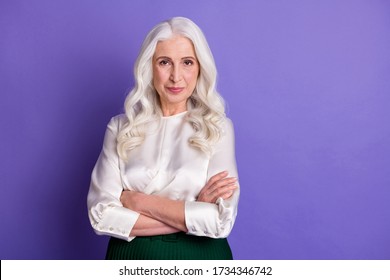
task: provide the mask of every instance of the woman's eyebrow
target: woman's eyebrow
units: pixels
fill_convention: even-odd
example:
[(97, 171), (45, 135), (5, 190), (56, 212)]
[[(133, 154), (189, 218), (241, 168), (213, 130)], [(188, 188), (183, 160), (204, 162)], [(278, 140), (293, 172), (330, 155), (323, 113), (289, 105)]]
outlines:
[[(173, 59), (167, 56), (158, 56), (160, 57), (156, 57), (156, 60), (164, 59), (171, 60)], [(182, 57), (181, 60), (189, 59), (196, 60), (197, 60), (195, 57), (191, 56), (185, 56), (187, 57)]]
[(156, 58), (156, 60), (163, 59), (173, 60), (169, 57), (165, 56), (160, 56)]
[(183, 57), (182, 60), (187, 59), (197, 60), (195, 57), (191, 56), (186, 56), (188, 57)]

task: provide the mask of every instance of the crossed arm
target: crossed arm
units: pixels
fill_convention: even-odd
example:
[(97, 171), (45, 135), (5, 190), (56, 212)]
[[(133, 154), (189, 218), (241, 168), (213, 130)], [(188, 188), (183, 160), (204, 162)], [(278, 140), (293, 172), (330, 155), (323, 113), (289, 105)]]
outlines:
[[(181, 231), (188, 232), (185, 221), (185, 201), (181, 201), (173, 200), (154, 195), (149, 195), (133, 191), (123, 191), (120, 198), (121, 202), (123, 206), (140, 214), (130, 234), (132, 236), (144, 236), (173, 233)], [(210, 178), (197, 197), (197, 201), (209, 203), (215, 203), (220, 196), (224, 199), (230, 198), (237, 187), (236, 183), (237, 179), (233, 177), (228, 177), (228, 172), (220, 172)]]
[[(215, 152), (209, 161), (207, 172), (208, 176), (214, 174), (207, 182), (198, 195), (195, 201), (182, 201), (172, 200), (154, 195), (148, 195), (134, 191), (123, 191), (123, 184), (119, 157), (116, 151), (116, 138), (121, 118), (115, 117), (108, 124), (101, 153), (92, 173), (90, 187), (87, 199), (88, 213), (91, 224), (97, 234), (104, 234), (130, 241), (136, 236), (167, 234), (180, 231), (202, 236), (207, 236), (217, 238), (228, 235), (235, 221), (240, 190), (236, 181), (237, 172), (234, 153), (234, 132), (231, 122), (227, 121), (224, 136), (215, 148)], [(220, 172), (221, 168), (228, 170), (229, 174)]]

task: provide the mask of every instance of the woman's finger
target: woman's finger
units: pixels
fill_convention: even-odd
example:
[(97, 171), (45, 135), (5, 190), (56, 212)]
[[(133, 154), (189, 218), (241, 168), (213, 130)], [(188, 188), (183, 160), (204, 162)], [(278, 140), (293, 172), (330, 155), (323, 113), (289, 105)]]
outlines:
[(218, 173), (211, 177), (206, 184), (201, 190), (198, 195), (197, 200), (203, 202), (215, 203), (218, 198), (221, 197), (225, 199), (229, 198), (233, 193), (237, 186), (236, 187), (237, 178), (233, 177), (228, 177), (228, 171), (224, 171)]
[(229, 198), (238, 187), (236, 184), (232, 184), (221, 188), (219, 188), (212, 193), (209, 194), (210, 200), (211, 200), (215, 203), (218, 198), (221, 197), (225, 199)]
[(206, 184), (206, 185), (202, 188), (207, 189), (211, 186), (216, 182), (226, 177), (227, 177), (228, 173), (227, 171), (222, 171), (224, 172), (220, 172), (210, 178)]
[(233, 177), (227, 177), (229, 178), (224, 178), (217, 181), (208, 188), (208, 192), (212, 193), (213, 192), (218, 189), (233, 184), (235, 184), (237, 180), (237, 178)]
[(220, 196), (225, 200), (228, 199), (233, 195), (234, 191), (233, 190), (228, 192), (227, 191), (224, 195)]

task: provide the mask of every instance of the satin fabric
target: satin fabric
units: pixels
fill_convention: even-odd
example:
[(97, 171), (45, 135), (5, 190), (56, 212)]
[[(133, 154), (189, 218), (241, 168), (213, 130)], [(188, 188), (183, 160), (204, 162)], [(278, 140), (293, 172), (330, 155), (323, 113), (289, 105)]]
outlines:
[(120, 159), (116, 150), (116, 139), (118, 132), (126, 120), (125, 115), (119, 115), (112, 118), (107, 126), (102, 150), (93, 170), (87, 201), (88, 205), (88, 212), (91, 224), (97, 234), (104, 234), (128, 241), (134, 240), (135, 236), (130, 236), (130, 232), (139, 216), (136, 212), (123, 207), (119, 200), (122, 190), (132, 190), (161, 196), (176, 200), (185, 200), (185, 218), (188, 234), (218, 238), (223, 238), (228, 236), (233, 226), (237, 213), (237, 208), (239, 197), (239, 189), (235, 190), (233, 196), (226, 200), (219, 198), (215, 204), (195, 201), (197, 196), (210, 177), (224, 170), (228, 171), (229, 175), (238, 178), (235, 155), (233, 126), (230, 120), (225, 118), (222, 137), (215, 147), (212, 156), (208, 156), (197, 148), (190, 146), (188, 141), (195, 131), (186, 119), (187, 111), (168, 117), (159, 117), (148, 126), (146, 136), (142, 145), (130, 151), (127, 163)]

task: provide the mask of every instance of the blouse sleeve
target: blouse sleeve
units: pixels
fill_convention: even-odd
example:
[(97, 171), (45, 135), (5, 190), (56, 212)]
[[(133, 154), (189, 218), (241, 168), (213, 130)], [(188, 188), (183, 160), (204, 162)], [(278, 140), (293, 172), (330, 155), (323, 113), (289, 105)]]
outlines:
[[(215, 204), (195, 201), (186, 201), (185, 206), (185, 217), (187, 229), (189, 234), (201, 236), (206, 236), (214, 238), (224, 238), (229, 235), (233, 227), (237, 213), (237, 209), (239, 198), (240, 188), (237, 188), (229, 199), (218, 198)], [(234, 130), (232, 123), (229, 119), (227, 119), (224, 128), (224, 133), (220, 141), (217, 145), (214, 153), (210, 160), (208, 169), (207, 180), (214, 175), (222, 171), (228, 171), (228, 176), (238, 178), (235, 155)]]
[(90, 186), (87, 198), (88, 212), (89, 217), (92, 227), (98, 235), (107, 235), (116, 237), (124, 240), (131, 241), (134, 237), (129, 236), (132, 229), (140, 214), (124, 207), (120, 201), (120, 198), (123, 188), (120, 170), (119, 159), (116, 149), (116, 136), (118, 132), (119, 121), (119, 117), (113, 117), (109, 123), (106, 130), (102, 149), (92, 173)]

